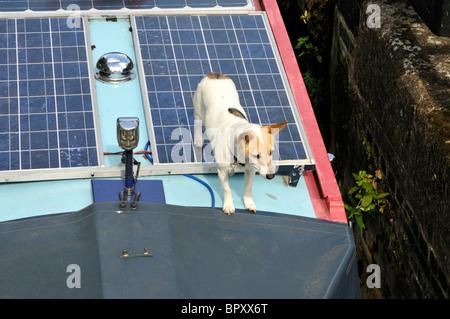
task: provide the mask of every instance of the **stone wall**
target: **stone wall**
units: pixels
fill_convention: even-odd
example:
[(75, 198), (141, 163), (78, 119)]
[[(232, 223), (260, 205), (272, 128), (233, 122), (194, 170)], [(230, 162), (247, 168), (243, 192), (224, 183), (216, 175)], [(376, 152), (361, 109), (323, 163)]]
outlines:
[[(340, 114), (342, 107), (351, 109), (345, 146), (347, 153), (343, 153), (341, 143), (336, 155), (346, 158), (343, 178), (344, 188), (349, 189), (353, 180), (351, 174), (362, 169), (381, 169), (384, 176), (381, 184), (385, 191), (391, 193), (389, 210), (373, 219), (365, 218), (367, 228), (361, 237), (358, 227), (353, 227), (358, 250), (362, 297), (383, 298), (448, 298), (450, 282), (450, 186), (450, 38), (438, 37), (432, 34), (413, 9), (406, 1), (361, 1), (356, 2), (359, 7), (359, 26), (353, 30), (349, 29), (340, 9), (336, 10), (331, 73), (331, 87), (331, 96), (342, 95), (342, 76), (336, 73), (336, 64), (344, 65), (348, 71), (348, 95), (336, 102), (332, 100), (331, 114)], [(381, 288), (367, 288), (365, 281), (368, 274), (365, 267), (370, 264), (379, 264), (381, 271)], [(381, 23), (379, 28), (369, 28), (366, 22), (370, 14), (366, 14), (367, 5), (374, 3), (380, 7)]]

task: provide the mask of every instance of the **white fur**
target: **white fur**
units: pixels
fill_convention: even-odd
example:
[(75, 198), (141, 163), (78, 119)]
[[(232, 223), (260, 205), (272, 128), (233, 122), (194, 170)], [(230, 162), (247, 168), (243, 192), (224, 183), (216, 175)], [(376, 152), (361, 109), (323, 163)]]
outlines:
[[(202, 123), (205, 127), (205, 131), (213, 149), (216, 161), (218, 165), (218, 174), (223, 190), (223, 211), (229, 215), (235, 212), (231, 190), (228, 181), (229, 175), (233, 174), (238, 165), (234, 164), (234, 157), (241, 159), (245, 159), (244, 149), (237, 146), (239, 134), (249, 130), (254, 131), (257, 136), (261, 136), (261, 130), (259, 125), (250, 123), (246, 120), (229, 113), (228, 108), (235, 108), (245, 115), (244, 110), (239, 102), (239, 97), (235, 85), (231, 79), (225, 77), (217, 79), (205, 76), (199, 84), (195, 93), (193, 102), (194, 106), (195, 125), (194, 132), (194, 145), (201, 148), (203, 144), (202, 127)], [(274, 167), (261, 167), (256, 160), (245, 165), (245, 193), (243, 198), (246, 209), (256, 212), (256, 207), (252, 197), (252, 189), (253, 179), (256, 171), (259, 171), (264, 177), (268, 174), (274, 174)]]

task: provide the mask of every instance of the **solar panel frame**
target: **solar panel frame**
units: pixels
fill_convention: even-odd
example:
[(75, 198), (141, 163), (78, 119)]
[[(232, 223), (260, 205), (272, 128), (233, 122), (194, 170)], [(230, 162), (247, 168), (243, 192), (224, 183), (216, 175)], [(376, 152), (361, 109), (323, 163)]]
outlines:
[[(139, 28), (136, 22), (136, 18), (145, 16), (143, 15), (132, 15), (131, 21), (133, 30), (137, 30), (134, 34), (136, 51), (138, 62), (142, 71), (140, 75), (141, 86), (145, 108), (150, 142), (154, 156), (154, 161), (153, 172), (157, 169), (166, 173), (172, 173), (176, 172), (189, 173), (214, 172), (217, 166), (215, 162), (200, 162), (190, 161), (174, 163), (168, 163), (160, 160), (158, 150), (154, 148), (159, 144), (158, 139), (162, 139), (160, 135), (155, 134), (155, 128), (159, 130), (166, 130), (166, 133), (175, 134), (172, 127), (172, 132), (170, 132), (171, 127), (165, 127), (163, 123), (154, 124), (155, 118), (152, 114), (148, 93), (148, 89), (145, 71), (144, 61), (139, 43)], [(305, 142), (305, 159), (299, 159), (279, 161), (276, 163), (281, 167), (296, 167), (301, 166), (307, 169), (313, 169), (315, 164), (301, 123), (301, 119), (295, 107), (295, 103), (277, 49), (265, 12), (256, 12), (248, 16), (261, 16), (264, 27), (276, 61), (285, 90), (292, 112), (293, 119), (303, 142)], [(182, 99), (191, 99), (196, 86), (206, 73), (202, 72), (198, 76), (190, 85), (192, 88), (190, 97), (182, 97)], [(192, 128), (192, 123), (188, 122), (184, 127), (191, 126)], [(192, 117), (192, 114), (185, 114), (186, 118)], [(250, 121), (254, 115), (248, 114)], [(182, 144), (183, 148), (191, 146)], [(240, 99), (244, 98), (240, 91)], [(162, 121), (162, 119), (156, 118), (156, 121)], [(176, 112), (185, 112), (181, 109)], [(175, 142), (179, 147), (181, 143)], [(221, 40), (216, 38), (216, 42)], [(256, 102), (253, 95), (252, 99)], [(185, 38), (184, 41), (190, 41)], [(229, 13), (230, 16), (234, 14)]]
[[(0, 169), (0, 182), (31, 180), (44, 180), (60, 178), (92, 177), (103, 165), (103, 159), (101, 137), (98, 131), (98, 116), (96, 104), (95, 86), (92, 79), (92, 64), (88, 48), (89, 38), (84, 17), (81, 17), (81, 29), (69, 31), (65, 18), (57, 17), (35, 18), (21, 18), (0, 19), (8, 25), (14, 25), (14, 30), (4, 30), (7, 38), (8, 52), (7, 62), (9, 87), (7, 97), (2, 99), (7, 101), (9, 110), (2, 109), (3, 118), (8, 117), (8, 130), (0, 133), (4, 137), (8, 134), (8, 145), (3, 145), (2, 156), (8, 155), (9, 168)], [(75, 45), (70, 46), (72, 39)], [(27, 30), (27, 26), (34, 31)]]
[(245, 8), (246, 9), (254, 9), (253, 0), (146, 0), (137, 2), (133, 0), (112, 0), (106, 2), (101, 0), (55, 0), (51, 1), (47, 0), (20, 0), (10, 1), (0, 0), (0, 12), (51, 12), (79, 10), (85, 12), (94, 11), (94, 15), (97, 11), (142, 10), (158, 11), (165, 10), (193, 9), (195, 10), (204, 9), (225, 10)]

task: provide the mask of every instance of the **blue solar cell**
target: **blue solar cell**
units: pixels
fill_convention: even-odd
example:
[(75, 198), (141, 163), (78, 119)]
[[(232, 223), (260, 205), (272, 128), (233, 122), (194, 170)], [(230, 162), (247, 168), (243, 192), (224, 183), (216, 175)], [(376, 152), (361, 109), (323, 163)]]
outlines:
[(0, 157), (0, 171), (11, 170), (89, 166), (98, 166), (98, 158), (93, 117), (84, 34), (83, 28), (67, 28), (66, 18), (47, 18), (43, 19), (0, 19), (0, 58), (0, 70), (6, 70), (4, 76), (0, 78)]
[(28, 3), (28, 9), (35, 11), (54, 11), (59, 9), (60, 8), (60, 4), (59, 1), (37, 1), (29, 0)]
[[(79, 6), (80, 10), (87, 10), (92, 9), (93, 5), (93, 1), (91, 0), (61, 0), (61, 8), (64, 9), (71, 8), (68, 6), (72, 5), (76, 5)], [(106, 1), (101, 1), (104, 2)], [(134, 0), (130, 0), (132, 1)]]
[(26, 0), (22, 0), (10, 1), (2, 0), (0, 3), (0, 11), (24, 11), (28, 9), (28, 1)]
[(157, 7), (161, 9), (177, 9), (189, 6), (193, 8), (210, 8), (218, 6), (223, 8), (248, 6), (250, 0), (144, 0), (140, 1), (132, 0), (52, 0), (16, 0), (12, 1), (0, 0), (0, 11), (4, 11), (8, 12), (29, 10), (38, 11), (55, 11), (60, 9), (67, 10), (88, 10), (94, 8), (98, 10), (117, 10), (125, 8), (132, 9), (151, 9)]
[(194, 151), (189, 141), (181, 140), (174, 130), (181, 128), (188, 132), (192, 141), (194, 120), (192, 98), (198, 84), (204, 75), (212, 71), (224, 74), (231, 78), (236, 85), (240, 97), (240, 101), (250, 121), (264, 125), (289, 121), (288, 127), (279, 136), (279, 152), (281, 160), (290, 160), (307, 159), (304, 145), (294, 116), (293, 111), (276, 57), (262, 15), (233, 15), (232, 16), (140, 16), (135, 19), (144, 72), (148, 101), (152, 118), (153, 132), (156, 144), (153, 148), (156, 163), (171, 163), (175, 161), (173, 155), (180, 155), (183, 161), (194, 162)]
[[(122, 0), (111, 0), (107, 1), (101, 0), (93, 0), (93, 7), (99, 10), (109, 9), (112, 10), (116, 9), (120, 9), (124, 8), (124, 1)], [(152, 1), (142, 1), (145, 2), (154, 2)]]

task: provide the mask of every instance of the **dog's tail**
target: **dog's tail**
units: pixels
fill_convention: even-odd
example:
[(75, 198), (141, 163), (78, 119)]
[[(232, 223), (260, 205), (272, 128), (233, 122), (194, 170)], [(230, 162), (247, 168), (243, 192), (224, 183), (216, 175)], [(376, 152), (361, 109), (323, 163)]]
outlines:
[(283, 183), (284, 181), (285, 186), (289, 186), (290, 188), (289, 182), (290, 184), (290, 176), (284, 175), (282, 175)]
[(219, 73), (213, 72), (211, 72), (207, 74), (206, 77), (212, 79), (230, 79), (227, 76)]

